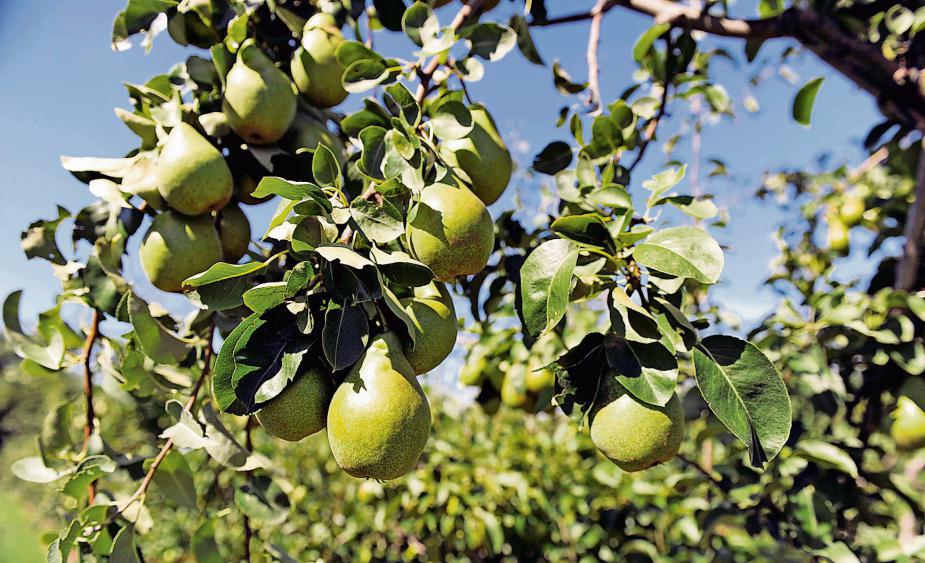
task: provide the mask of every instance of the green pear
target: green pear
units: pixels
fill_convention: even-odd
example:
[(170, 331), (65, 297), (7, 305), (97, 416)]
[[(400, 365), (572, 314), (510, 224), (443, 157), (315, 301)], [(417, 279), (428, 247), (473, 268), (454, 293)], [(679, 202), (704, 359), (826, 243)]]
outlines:
[(459, 375), (459, 381), (462, 385), (469, 386), (480, 386), (486, 380), (489, 363), (483, 354), (477, 357), (468, 359), (461, 369)]
[(407, 342), (404, 347), (405, 356), (417, 376), (426, 373), (437, 367), (452, 351), (455, 345), (458, 330), (455, 312), (452, 300), (444, 285), (438, 282), (424, 288), (416, 288), (415, 297), (401, 300), (403, 306), (414, 324), (415, 343)]
[(315, 150), (320, 143), (330, 149), (343, 167), (346, 159), (344, 146), (340, 139), (331, 133), (324, 124), (305, 114), (297, 114), (292, 126), (281, 144), (291, 153), (295, 153), (300, 149), (306, 149)]
[(374, 339), (362, 357), (335, 392), (328, 410), (327, 425), (330, 448), (339, 466), (352, 476), (386, 480), (398, 478), (413, 468), (427, 443), (431, 426), (431, 414), (427, 399), (411, 367), (402, 354), (400, 342), (394, 334), (388, 333)]
[(554, 386), (555, 382), (555, 374), (553, 370), (547, 368), (529, 369), (525, 378), (525, 386), (527, 391), (533, 393), (540, 393)]
[(267, 201), (273, 197), (272, 195), (257, 198), (252, 194), (259, 184), (258, 180), (249, 174), (241, 174), (235, 179), (234, 186), (234, 193), (235, 197), (240, 203), (248, 205), (256, 205)]
[(259, 145), (272, 143), (282, 138), (292, 123), (296, 112), (296, 96), (289, 78), (280, 70), (273, 63), (252, 39), (248, 39), (239, 48), (236, 61), (227, 75), (222, 108), (230, 127), (246, 142)]
[(893, 414), (893, 422), (890, 429), (892, 436), (898, 447), (905, 449), (912, 450), (925, 447), (925, 378), (919, 377), (912, 377), (903, 384), (897, 403), (897, 408)]
[(233, 264), (238, 262), (246, 253), (250, 243), (251, 233), (250, 223), (246, 215), (237, 204), (228, 204), (220, 213), (217, 226), (222, 246), (224, 261)]
[(422, 189), (419, 203), (413, 212), (407, 227), (407, 240), (414, 255), (434, 272), (438, 280), (450, 281), (457, 276), (479, 273), (485, 266), (494, 248), (494, 231), (492, 219), (483, 203), (465, 186), (456, 187), (443, 184), (433, 184)]
[(857, 194), (853, 193), (846, 195), (838, 209), (838, 217), (848, 228), (858, 225), (862, 219), (865, 211), (865, 203), (864, 198)]
[(321, 430), (325, 427), (327, 407), (332, 395), (333, 387), (329, 378), (324, 374), (313, 369), (296, 377), (282, 392), (267, 403), (257, 412), (256, 417), (263, 428), (272, 435), (287, 441), (298, 441)]
[(526, 391), (525, 383), (526, 371), (525, 365), (515, 364), (509, 367), (504, 374), (504, 378), (500, 391), (502, 402), (509, 407), (516, 408), (526, 407), (530, 401)]
[(850, 239), (849, 230), (846, 224), (841, 221), (837, 216), (829, 217), (827, 233), (827, 242), (830, 249), (839, 254), (848, 254), (850, 247)]
[(342, 84), (342, 78), (345, 68), (336, 60), (335, 53), (337, 48), (344, 39), (333, 17), (328, 14), (320, 13), (311, 17), (305, 24), (300, 46), (295, 52), (290, 64), (290, 71), (297, 88), (308, 101), (317, 107), (324, 108), (336, 106), (346, 98), (347, 93)]
[(611, 376), (605, 375), (590, 415), (590, 433), (592, 441), (600, 452), (625, 471), (632, 472), (643, 470), (676, 457), (683, 437), (685, 426), (683, 411), (677, 395), (673, 395), (664, 408), (643, 403), (632, 396)]
[(462, 170), (469, 179), (469, 184), (473, 192), (487, 205), (494, 203), (504, 192), (510, 180), (513, 166), (511, 156), (491, 116), (483, 106), (477, 104), (469, 107), (473, 121), (473, 129), (463, 138), (444, 141), (443, 146), (448, 163)]
[(182, 289), (182, 282), (191, 276), (203, 272), (222, 259), (222, 245), (217, 231), (209, 214), (190, 218), (170, 210), (155, 217), (140, 246), (139, 255), (143, 271), (154, 286), (164, 291), (179, 293)]
[(232, 196), (232, 175), (221, 153), (193, 127), (186, 123), (182, 123), (171, 130), (158, 157), (154, 172), (159, 192), (171, 208), (186, 215), (196, 216), (223, 208)]

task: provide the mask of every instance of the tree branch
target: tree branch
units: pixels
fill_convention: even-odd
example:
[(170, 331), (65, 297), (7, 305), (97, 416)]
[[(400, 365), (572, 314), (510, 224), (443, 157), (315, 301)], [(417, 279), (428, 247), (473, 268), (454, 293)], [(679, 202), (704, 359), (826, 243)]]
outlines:
[(598, 0), (591, 12), (592, 19), (586, 55), (588, 68), (588, 84), (591, 95), (590, 105), (593, 112), (599, 112), (601, 105), (601, 98), (599, 80), (599, 72), (598, 51), (600, 40), (600, 34), (605, 5), (607, 4), (607, 0)]
[[(85, 399), (85, 412), (84, 439), (82, 449), (82, 455), (86, 455), (89, 450), (90, 440), (94, 432), (95, 414), (93, 399), (93, 391), (91, 361), (93, 349), (99, 334), (99, 328), (102, 318), (102, 313), (94, 308), (90, 327), (86, 338), (82, 353), (83, 375), (83, 392)], [(91, 505), (95, 500), (96, 487), (95, 482), (91, 482), (88, 486), (88, 501)]]
[[(121, 514), (130, 506), (144, 496), (152, 480), (157, 469), (174, 446), (174, 438), (168, 438), (155, 458), (139, 486), (129, 499), (119, 507), (114, 516)], [(201, 389), (210, 372), (213, 353), (213, 341), (215, 328), (214, 321), (210, 327), (207, 339), (207, 344), (203, 355), (204, 365), (199, 377), (196, 381), (180, 414), (191, 412)]]
[[(420, 80), (415, 97), (418, 103), (422, 103), (426, 95), (428, 85), (433, 74), (439, 67), (441, 60), (436, 56), (431, 58), (427, 65), (418, 69), (417, 74)], [(481, 7), (485, 0), (473, 0), (461, 7), (449, 26), (449, 30), (454, 33), (459, 29), (469, 16)]]
[[(247, 514), (242, 513), (243, 517), (243, 547), (244, 555), (243, 560), (248, 563), (251, 561), (251, 540), (253, 535), (253, 531), (250, 524), (250, 520)], [(252, 430), (254, 423), (254, 416), (248, 416), (245, 425), (245, 446), (248, 451), (253, 451), (253, 443)], [(248, 481), (252, 476), (254, 471), (248, 470), (245, 474)]]
[(920, 262), (923, 230), (925, 230), (925, 139), (923, 139), (917, 167), (915, 196), (914, 200), (908, 211), (904, 229), (905, 242), (902, 255), (897, 264), (894, 288), (907, 291), (914, 290)]

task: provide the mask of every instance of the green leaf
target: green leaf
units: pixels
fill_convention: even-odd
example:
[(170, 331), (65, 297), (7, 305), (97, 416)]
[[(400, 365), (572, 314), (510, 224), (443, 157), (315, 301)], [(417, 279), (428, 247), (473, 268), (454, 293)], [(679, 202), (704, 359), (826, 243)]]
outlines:
[[(158, 466), (153, 476), (153, 480), (163, 494), (180, 506), (196, 510), (197, 506), (197, 495), (192, 472), (183, 455), (174, 449), (166, 455)], [(146, 471), (153, 462), (153, 458), (146, 461), (145, 467)]]
[(312, 164), (312, 175), (316, 182), (322, 186), (333, 186), (341, 189), (343, 186), (343, 178), (339, 162), (331, 150), (323, 143), (319, 142), (316, 147), (313, 155)]
[(16, 461), (11, 466), (11, 471), (17, 477), (25, 481), (42, 484), (50, 483), (62, 477), (64, 474), (45, 465), (45, 461), (40, 456), (22, 458)]
[(290, 511), (290, 501), (279, 485), (266, 476), (258, 475), (249, 479), (247, 483), (236, 490), (234, 496), (235, 503), (242, 512), (249, 517), (268, 526), (277, 526), (286, 521)]
[(212, 370), (212, 390), (217, 406), (221, 411), (239, 415), (247, 413), (245, 407), (236, 397), (233, 382), (233, 375), (235, 368), (234, 350), (241, 336), (247, 331), (252, 329), (252, 325), (260, 318), (260, 314), (254, 314), (241, 321), (224, 340), (222, 346)]
[(727, 428), (748, 446), (751, 465), (759, 467), (777, 455), (789, 436), (791, 425), (791, 407), (787, 390), (776, 368), (757, 347), (750, 343), (731, 336), (709, 336), (694, 349), (693, 356), (698, 385), (704, 398), (711, 409)]
[(180, 0), (128, 0), (125, 8), (118, 13), (113, 24), (112, 35), (112, 44), (120, 43), (132, 35), (146, 29), (160, 13), (165, 12), (178, 4)]
[(417, 1), (405, 10), (402, 19), (402, 28), (406, 35), (416, 44), (420, 47), (424, 46), (425, 39), (435, 37), (439, 31), (439, 23), (435, 14), (430, 5), (424, 2)]
[(557, 218), (550, 226), (551, 230), (560, 236), (580, 244), (605, 249), (612, 253), (616, 251), (616, 247), (605, 222), (596, 212), (578, 215), (571, 215)]
[(394, 240), (404, 234), (404, 220), (399, 209), (383, 197), (379, 203), (361, 198), (357, 198), (351, 203), (350, 212), (351, 216), (365, 236), (374, 243), (385, 244)]
[(655, 41), (670, 29), (671, 23), (659, 23), (654, 25), (647, 30), (639, 37), (634, 45), (632, 52), (634, 60), (639, 64), (652, 48)]
[(470, 49), (470, 56), (474, 55), (493, 62), (501, 59), (514, 48), (517, 43), (517, 34), (509, 27), (492, 22), (478, 24), (468, 30), (467, 39)]
[(617, 287), (612, 290), (610, 302), (612, 303), (611, 322), (616, 333), (622, 337), (635, 342), (644, 343), (653, 343), (661, 339), (662, 335), (656, 321), (646, 309), (631, 300), (623, 288)]
[(256, 198), (262, 198), (267, 196), (276, 195), (294, 201), (300, 201), (309, 198), (317, 202), (326, 212), (331, 213), (333, 206), (327, 196), (321, 188), (315, 184), (308, 182), (298, 182), (290, 181), (280, 177), (265, 176), (251, 194)]
[(583, 91), (587, 88), (587, 83), (577, 83), (573, 82), (569, 74), (563, 69), (558, 61), (554, 61), (552, 70), (555, 88), (564, 95), (571, 95), (579, 93)]
[(805, 126), (810, 126), (812, 112), (816, 98), (824, 80), (824, 77), (816, 77), (805, 84), (798, 92), (793, 102), (792, 113), (793, 119), (798, 123)]
[(686, 171), (686, 166), (682, 166), (677, 169), (673, 168), (665, 170), (657, 174), (650, 179), (643, 182), (642, 186), (652, 192), (647, 201), (647, 206), (652, 207), (657, 204), (663, 194), (675, 186), (684, 178)]
[(588, 194), (588, 199), (596, 204), (617, 209), (633, 209), (632, 200), (624, 186), (615, 184), (607, 184)]
[(607, 345), (605, 349), (608, 364), (617, 380), (622, 385), (639, 400), (652, 405), (663, 406), (674, 396), (678, 374), (678, 364), (673, 354), (659, 342), (646, 344), (621, 340), (618, 340)]
[(554, 175), (567, 168), (571, 164), (573, 157), (572, 149), (570, 145), (562, 141), (555, 141), (546, 145), (543, 150), (535, 156), (532, 165), (533, 169), (543, 174)]
[(371, 256), (383, 276), (399, 284), (411, 287), (418, 287), (426, 285), (434, 279), (435, 275), (427, 266), (401, 251), (386, 252), (376, 247), (372, 247)]
[(464, 137), (472, 131), (473, 126), (473, 122), (471, 114), (468, 108), (461, 102), (451, 100), (440, 104), (434, 111), (429, 122), (433, 130), (435, 135), (441, 139), (446, 140), (459, 139)]
[(637, 245), (633, 253), (635, 260), (641, 264), (667, 274), (693, 279), (705, 284), (716, 284), (721, 274), (724, 263), (724, 257), (721, 249), (714, 239), (703, 230), (689, 227), (676, 227), (663, 230), (648, 236), (645, 241)]
[(228, 560), (222, 553), (215, 539), (215, 519), (208, 519), (197, 528), (190, 540), (190, 550), (198, 563), (224, 563)]
[(158, 364), (177, 365), (189, 354), (189, 344), (167, 329), (151, 314), (147, 303), (130, 293), (128, 299), (129, 318), (133, 328), (135, 338), (144, 354)]
[(337, 262), (354, 269), (362, 269), (368, 267), (375, 267), (375, 264), (367, 258), (361, 255), (351, 248), (340, 244), (326, 244), (318, 246), (315, 250), (321, 257), (330, 262)]
[(271, 282), (256, 286), (248, 290), (243, 294), (242, 299), (246, 306), (256, 313), (261, 313), (282, 304), (286, 300), (287, 286), (286, 282)]
[(386, 178), (382, 172), (382, 164), (386, 151), (385, 137), (387, 132), (384, 128), (376, 126), (370, 126), (360, 132), (360, 139), (362, 146), (362, 151), (358, 164), (361, 171), (366, 175), (374, 179), (383, 180)]
[(19, 317), (20, 302), (22, 294), (22, 290), (17, 290), (12, 292), (5, 298), (3, 303), (2, 314), (5, 330), (18, 334), (24, 334)]
[(372, 50), (363, 43), (359, 41), (351, 40), (344, 40), (336, 47), (335, 56), (339, 64), (345, 68), (358, 61), (365, 60), (383, 60), (381, 55)]
[(520, 51), (526, 60), (537, 65), (544, 66), (545, 64), (537, 49), (530, 33), (530, 27), (524, 18), (519, 15), (513, 15), (508, 23), (509, 27), (514, 30), (517, 36), (517, 45)]
[(849, 454), (842, 449), (832, 444), (818, 440), (806, 439), (801, 441), (796, 445), (795, 453), (819, 465), (840, 471), (848, 475), (854, 479), (858, 479), (858, 469), (856, 464)]
[(113, 539), (109, 556), (110, 563), (143, 563), (142, 559), (139, 555), (139, 551), (134, 538), (134, 526), (126, 526), (117, 532)]
[(385, 61), (368, 59), (357, 61), (350, 65), (344, 72), (342, 79), (343, 86), (346, 91), (352, 93), (361, 93), (371, 89), (381, 84), (390, 78), (391, 74), (390, 70)]
[(57, 229), (64, 220), (70, 217), (70, 212), (58, 205), (58, 217), (54, 219), (34, 221), (21, 235), (21, 247), (26, 255), (27, 259), (42, 258), (54, 264), (63, 265), (67, 263), (55, 240)]
[(397, 82), (385, 88), (384, 100), (392, 112), (401, 116), (407, 124), (413, 127), (417, 125), (419, 121), (421, 112), (421, 108), (414, 96), (402, 82)]
[(578, 250), (571, 242), (563, 239), (555, 239), (543, 243), (528, 256), (521, 269), (521, 296), (523, 320), (529, 334), (536, 336), (554, 327), (564, 315), (567, 307), (572, 275), (577, 262)]
[(325, 358), (335, 371), (343, 369), (355, 363), (363, 353), (369, 336), (369, 327), (366, 315), (359, 306), (342, 304), (331, 300), (325, 314), (324, 325), (322, 332), (322, 345)]
[(88, 486), (106, 474), (113, 473), (117, 467), (116, 463), (111, 459), (104, 455), (94, 455), (86, 458), (78, 464), (75, 470), (69, 477), (62, 487), (62, 491), (64, 494), (80, 501), (88, 494)]

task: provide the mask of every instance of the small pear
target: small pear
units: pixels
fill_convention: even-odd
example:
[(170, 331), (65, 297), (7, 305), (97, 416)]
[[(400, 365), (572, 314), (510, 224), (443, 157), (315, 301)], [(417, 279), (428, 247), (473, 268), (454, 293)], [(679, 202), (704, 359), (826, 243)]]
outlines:
[(346, 159), (344, 146), (340, 139), (334, 135), (319, 121), (305, 114), (297, 114), (292, 126), (281, 144), (291, 153), (295, 153), (300, 149), (306, 149), (315, 150), (320, 143), (330, 149), (343, 167)]
[(866, 208), (864, 198), (857, 194), (853, 193), (846, 195), (838, 209), (838, 216), (843, 223), (849, 228), (858, 225), (861, 221)]
[(850, 249), (850, 241), (849, 228), (838, 217), (833, 215), (828, 221), (827, 238), (827, 242), (830, 249), (835, 252), (843, 255), (848, 253)]
[(238, 205), (229, 203), (220, 213), (217, 225), (223, 252), (223, 260), (228, 263), (237, 263), (246, 253), (250, 242), (251, 230), (248, 218)]
[(509, 367), (504, 374), (504, 378), (500, 391), (502, 401), (506, 406), (514, 408), (521, 408), (527, 406), (529, 402), (529, 398), (526, 392), (525, 382), (526, 372), (525, 366), (518, 364), (514, 364)]
[(491, 116), (483, 106), (476, 104), (469, 107), (473, 122), (473, 127), (469, 134), (462, 138), (444, 141), (443, 146), (449, 164), (460, 168), (470, 180), (469, 184), (473, 192), (487, 205), (494, 203), (504, 192), (511, 178), (513, 165), (511, 156)]
[(193, 127), (186, 123), (182, 123), (171, 130), (158, 157), (154, 172), (158, 190), (164, 199), (171, 208), (186, 215), (197, 216), (223, 207), (232, 196), (232, 175), (221, 153)]
[(252, 195), (259, 184), (258, 180), (249, 174), (241, 174), (236, 179), (234, 183), (234, 194), (236, 199), (241, 203), (247, 205), (256, 205), (267, 201), (273, 197), (272, 195), (266, 196), (259, 198)]
[(426, 373), (437, 367), (452, 351), (455, 345), (458, 330), (455, 312), (451, 297), (442, 283), (437, 282), (423, 288), (416, 288), (415, 297), (401, 300), (403, 306), (414, 324), (415, 343), (405, 342), (404, 349), (406, 358), (417, 376)]
[(306, 99), (316, 107), (325, 108), (336, 106), (346, 98), (347, 93), (342, 84), (342, 78), (345, 68), (336, 60), (335, 53), (337, 48), (344, 39), (333, 17), (328, 14), (318, 13), (311, 17), (304, 26), (301, 45), (295, 52), (290, 64), (291, 75), (298, 89)]
[(632, 396), (611, 376), (605, 375), (598, 393), (598, 397), (591, 411), (590, 433), (592, 441), (601, 453), (625, 471), (632, 472), (643, 470), (676, 457), (683, 437), (685, 426), (683, 410), (677, 395), (673, 395), (663, 408), (643, 403)]
[(286, 133), (294, 118), (296, 111), (296, 97), (290, 79), (280, 70), (273, 63), (252, 39), (248, 39), (239, 48), (236, 61), (227, 75), (222, 109), (231, 128), (246, 142), (259, 145), (276, 142)]
[(897, 408), (893, 414), (893, 420), (890, 430), (892, 436), (898, 447), (909, 450), (925, 447), (925, 378), (919, 377), (911, 377), (902, 387), (897, 403)]
[(554, 371), (548, 368), (531, 368), (527, 373), (525, 379), (525, 386), (528, 392), (535, 393), (540, 393), (554, 386), (555, 382), (555, 375)]
[(320, 372), (312, 369), (298, 376), (278, 395), (271, 400), (257, 412), (256, 418), (268, 433), (284, 440), (296, 442), (325, 428), (327, 407), (332, 395), (333, 387), (328, 377)]
[(484, 268), (494, 248), (494, 229), (492, 220), (485, 206), (468, 188), (451, 186), (443, 184), (433, 184), (422, 189), (420, 200), (407, 226), (407, 240), (415, 256), (432, 270), (440, 281), (450, 281), (457, 276), (476, 274)]
[(428, 401), (411, 367), (402, 354), (400, 343), (394, 334), (388, 333), (374, 339), (362, 357), (335, 392), (328, 410), (327, 425), (330, 448), (339, 466), (351, 476), (386, 480), (398, 478), (412, 469), (417, 462), (428, 440), (431, 426), (431, 416)]
[(203, 272), (222, 259), (222, 245), (217, 231), (210, 216), (187, 217), (170, 210), (155, 217), (140, 246), (139, 255), (142, 268), (148, 278), (156, 288), (170, 292), (181, 292), (183, 281), (193, 275)]

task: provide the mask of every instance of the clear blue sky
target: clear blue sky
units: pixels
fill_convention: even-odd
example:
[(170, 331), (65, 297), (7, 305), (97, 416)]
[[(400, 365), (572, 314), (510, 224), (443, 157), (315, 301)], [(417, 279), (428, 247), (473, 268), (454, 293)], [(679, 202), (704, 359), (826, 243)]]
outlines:
[[(130, 106), (122, 81), (142, 82), (196, 51), (175, 46), (164, 33), (149, 54), (137, 47), (122, 53), (112, 52), (109, 41), (112, 19), (125, 0), (61, 0), (52, 7), (39, 8), (32, 2), (0, 2), (0, 78), (0, 165), (5, 185), (5, 200), (0, 209), (0, 259), (4, 265), (0, 283), (0, 295), (24, 287), (24, 312), (27, 316), (50, 306), (58, 285), (45, 261), (26, 261), (19, 247), (19, 233), (35, 218), (53, 216), (58, 202), (74, 212), (93, 199), (84, 186), (59, 166), (59, 155), (120, 157), (134, 146), (136, 139), (113, 114), (113, 108)], [(736, 101), (736, 117), (705, 129), (703, 157), (720, 157), (730, 165), (731, 179), (703, 182), (706, 191), (718, 194), (718, 203), (730, 209), (731, 227), (713, 234), (723, 243), (733, 245), (716, 299), (749, 319), (774, 304), (773, 295), (759, 288), (774, 250), (769, 234), (783, 217), (751, 197), (763, 170), (790, 167), (813, 167), (819, 154), (830, 153), (838, 160), (860, 161), (860, 140), (880, 117), (871, 99), (812, 58), (794, 68), (801, 81), (795, 86), (775, 77), (756, 92), (762, 110), (756, 115), (747, 114), (741, 104), (752, 70), (744, 64), (741, 41), (717, 41), (741, 59), (739, 63), (717, 62), (718, 76)], [(471, 88), (475, 98), (486, 101), (512, 145), (515, 138), (529, 148), (516, 156), (524, 166), (549, 141), (567, 136), (554, 128), (557, 110), (571, 101), (554, 91), (550, 67), (531, 66), (515, 51), (500, 63), (486, 64), (486, 77)], [(604, 21), (600, 56), (603, 99), (613, 99), (630, 83), (635, 66), (630, 55), (631, 46), (650, 20), (617, 8)], [(535, 30), (535, 41), (548, 64), (558, 58), (575, 79), (584, 79), (588, 23)], [(798, 127), (790, 120), (790, 104), (799, 85), (815, 75), (828, 76), (818, 98), (811, 128)], [(410, 41), (386, 32), (377, 36), (377, 47), (387, 54), (410, 57)], [(591, 0), (549, 2), (552, 15), (593, 6)], [(660, 148), (652, 147), (643, 171), (653, 172), (665, 160)], [(272, 204), (248, 210), (256, 224), (261, 222), (271, 211)], [(679, 129), (682, 110), (664, 128), (662, 139)], [(520, 180), (515, 187), (524, 194), (538, 188)], [(686, 161), (690, 149), (683, 145), (673, 156)], [(439, 12), (444, 24), (451, 18), (448, 7)], [(755, 11), (742, 6), (736, 13), (750, 17)], [(514, 6), (504, 1), (500, 10), (511, 11)], [(359, 101), (353, 98), (344, 107), (348, 110)], [(139, 272), (137, 264), (131, 263), (128, 272)]]

